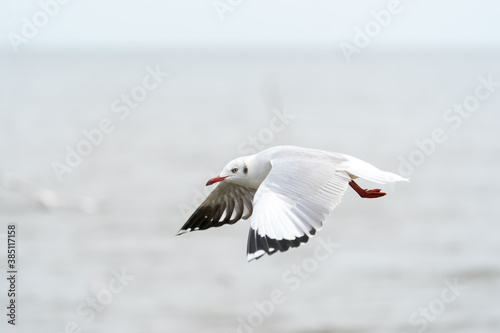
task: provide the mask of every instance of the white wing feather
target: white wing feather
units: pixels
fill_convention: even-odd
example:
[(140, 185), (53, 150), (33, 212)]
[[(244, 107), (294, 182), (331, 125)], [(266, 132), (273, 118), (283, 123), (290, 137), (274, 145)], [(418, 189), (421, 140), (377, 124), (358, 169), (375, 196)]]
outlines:
[(409, 178), (404, 178), (396, 174), (387, 171), (383, 171), (368, 163), (357, 158), (347, 155), (343, 154), (347, 160), (344, 167), (347, 172), (355, 178), (362, 178), (376, 183), (383, 184), (390, 182), (403, 181), (409, 181)]
[(351, 179), (347, 173), (336, 169), (337, 165), (333, 160), (327, 161), (323, 159), (319, 160), (314, 158), (293, 156), (293, 157), (271, 160), (272, 169), (255, 194), (254, 201), (254, 208), (248, 242), (247, 257), (248, 261), (258, 258), (266, 253), (271, 254), (277, 251), (285, 251), (291, 247), (296, 247), (308, 241), (322, 226), (327, 216), (339, 203)]

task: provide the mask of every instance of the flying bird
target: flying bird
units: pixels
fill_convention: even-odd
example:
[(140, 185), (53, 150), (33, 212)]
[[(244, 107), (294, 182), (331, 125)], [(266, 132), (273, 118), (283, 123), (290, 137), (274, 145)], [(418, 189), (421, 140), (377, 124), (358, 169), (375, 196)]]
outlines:
[(233, 224), (242, 219), (246, 220), (251, 217), (247, 248), (247, 261), (257, 259), (266, 254), (271, 255), (278, 251), (283, 252), (307, 242), (322, 226), (330, 212), (338, 205), (348, 186), (352, 188), (363, 198), (379, 198), (386, 194), (379, 189), (367, 190), (360, 187), (353, 179), (360, 178), (381, 184), (409, 180), (396, 174), (381, 170), (366, 162), (346, 154), (289, 146), (276, 146), (253, 155), (236, 158), (226, 165), (218, 176), (210, 179), (205, 185), (218, 184), (182, 227), (177, 235), (196, 230), (205, 230), (212, 227), (219, 227), (225, 224)]

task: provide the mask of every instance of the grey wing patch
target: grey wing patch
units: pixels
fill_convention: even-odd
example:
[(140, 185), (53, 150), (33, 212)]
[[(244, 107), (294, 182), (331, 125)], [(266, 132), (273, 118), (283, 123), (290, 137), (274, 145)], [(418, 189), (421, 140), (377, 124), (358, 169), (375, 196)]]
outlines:
[(256, 190), (244, 186), (228, 183), (220, 183), (213, 192), (209, 194), (205, 200), (195, 211), (179, 231), (177, 235), (192, 231), (201, 230), (205, 230), (212, 227), (219, 227), (225, 224), (233, 224), (242, 219), (246, 220), (252, 215), (253, 209), (252, 201)]

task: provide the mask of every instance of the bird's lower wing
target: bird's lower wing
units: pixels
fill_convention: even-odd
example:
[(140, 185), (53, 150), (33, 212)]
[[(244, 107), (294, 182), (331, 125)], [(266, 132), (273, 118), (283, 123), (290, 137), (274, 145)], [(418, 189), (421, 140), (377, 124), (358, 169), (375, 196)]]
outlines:
[(296, 157), (271, 160), (272, 169), (257, 191), (254, 198), (254, 211), (248, 238), (247, 255), (248, 261), (258, 258), (265, 254), (272, 254), (278, 251), (282, 252), (306, 242), (321, 228), (327, 216), (340, 201), (351, 179), (346, 172), (336, 170), (335, 163), (322, 160)]
[(179, 231), (177, 235), (192, 231), (203, 230), (213, 227), (218, 227), (227, 224), (233, 224), (242, 219), (246, 219), (250, 217), (253, 210), (252, 201), (256, 190), (247, 187), (229, 183), (221, 182), (207, 197), (203, 203), (199, 206)]

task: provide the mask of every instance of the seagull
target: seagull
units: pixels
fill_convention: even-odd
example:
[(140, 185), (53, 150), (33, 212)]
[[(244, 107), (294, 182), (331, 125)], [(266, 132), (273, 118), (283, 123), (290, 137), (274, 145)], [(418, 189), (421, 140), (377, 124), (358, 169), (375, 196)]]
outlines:
[(262, 151), (256, 154), (237, 158), (229, 162), (218, 176), (211, 178), (205, 185), (219, 184), (193, 213), (177, 234), (178, 235), (193, 231), (235, 223), (241, 219), (245, 220), (252, 216), (248, 238), (247, 251), (247, 261), (257, 259), (266, 254), (271, 255), (279, 251), (284, 252), (291, 248), (295, 248), (306, 242), (320, 230), (328, 215), (339, 203), (348, 186), (354, 189), (361, 198), (377, 198), (387, 195), (379, 189), (367, 190), (360, 187), (353, 179), (359, 178), (381, 184), (410, 180), (393, 173), (383, 171), (366, 162), (345, 154), (291, 146), (276, 146)]

